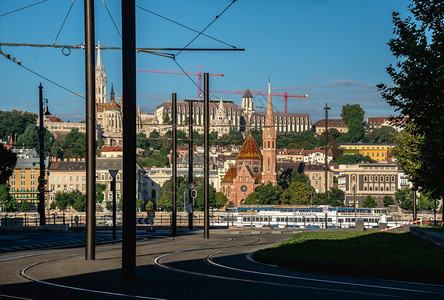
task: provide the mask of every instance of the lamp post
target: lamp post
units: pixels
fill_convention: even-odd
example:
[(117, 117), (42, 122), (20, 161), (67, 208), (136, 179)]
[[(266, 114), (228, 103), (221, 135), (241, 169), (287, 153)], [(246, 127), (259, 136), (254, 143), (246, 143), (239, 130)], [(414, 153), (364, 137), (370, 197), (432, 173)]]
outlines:
[[(328, 110), (330, 109), (326, 102), (326, 105), (324, 109), (325, 111), (325, 156), (324, 160), (325, 164), (325, 205), (327, 205), (328, 201)], [(325, 229), (327, 229), (328, 225), (328, 215), (326, 211), (325, 216)]]
[[(46, 225), (45, 208), (45, 186), (46, 182), (45, 177), (44, 151), (44, 134), (45, 134), (43, 117), (50, 115), (48, 108), (48, 100), (43, 98), (43, 87), (40, 82), (39, 89), (39, 144), (40, 171), (39, 178), (38, 182), (39, 182), (38, 186), (39, 194), (38, 210), (40, 219), (40, 225)], [(44, 106), (45, 102), (46, 104), (45, 109)]]
[(116, 175), (118, 172), (118, 170), (109, 170), (109, 172), (112, 178), (111, 187), (112, 194), (113, 198), (113, 209), (112, 228), (112, 232), (113, 240), (114, 240), (118, 239), (116, 237)]

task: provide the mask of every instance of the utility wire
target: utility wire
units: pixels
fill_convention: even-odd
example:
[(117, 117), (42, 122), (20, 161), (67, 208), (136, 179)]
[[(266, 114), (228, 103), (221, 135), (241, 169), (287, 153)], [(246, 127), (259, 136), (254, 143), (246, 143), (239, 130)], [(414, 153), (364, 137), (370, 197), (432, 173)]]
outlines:
[(105, 2), (105, 0), (102, 0), (103, 3), (108, 13), (108, 14), (112, 21), (117, 31), (117, 32), (121, 39), (122, 39), (121, 33), (120, 32), (110, 12)]
[(5, 53), (0, 50), (0, 54), (1, 54), (6, 58), (12, 62), (30, 72), (47, 81), (57, 86), (62, 89), (71, 93), (83, 99), (85, 99), (84, 97), (77, 93), (65, 87), (46, 77), (45, 76), (40, 74), (35, 71), (34, 71), (27, 67), (23, 66), (20, 60), (18, 60), (12, 59), (11, 61), (10, 55)]
[(232, 0), (232, 1), (220, 14), (216, 16), (214, 20), (208, 24), (205, 28), (196, 35), (185, 47), (176, 53), (176, 57), (178, 55), (185, 49), (195, 40), (201, 35), (202, 35), (204, 31), (208, 29), (220, 16), (234, 4), (237, 0)]
[(33, 4), (31, 4), (27, 6), (11, 11), (0, 15), (0, 17), (6, 16), (6, 15), (14, 13), (25, 9), (39, 4), (45, 2), (49, 0), (42, 0), (44, 1), (37, 2)]
[(76, 0), (73, 0), (73, 1), (69, 9), (61, 26), (56, 36), (56, 37), (53, 42), (53, 45), (55, 45), (58, 38), (61, 32), (68, 17), (74, 4)]
[(157, 16), (173, 23), (180, 26), (190, 30), (194, 32), (202, 34), (202, 35), (214, 40), (231, 47), (234, 49), (236, 49), (236, 47), (232, 45), (213, 37), (198, 31), (192, 28), (173, 20), (156, 13), (152, 11), (142, 7), (138, 5), (135, 6), (142, 10), (143, 10)]

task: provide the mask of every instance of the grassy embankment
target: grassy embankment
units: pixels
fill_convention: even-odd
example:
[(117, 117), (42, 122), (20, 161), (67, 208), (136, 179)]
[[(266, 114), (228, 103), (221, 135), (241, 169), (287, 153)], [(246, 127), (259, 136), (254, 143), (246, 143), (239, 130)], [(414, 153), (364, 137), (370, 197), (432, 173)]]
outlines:
[(347, 231), (321, 232), (304, 232), (293, 235), (291, 239), (269, 248), (257, 251), (253, 256), (255, 260), (288, 268), (293, 268), (301, 270), (334, 274), (358, 276), (444, 284), (444, 249), (440, 248), (432, 243), (407, 232), (357, 232)]

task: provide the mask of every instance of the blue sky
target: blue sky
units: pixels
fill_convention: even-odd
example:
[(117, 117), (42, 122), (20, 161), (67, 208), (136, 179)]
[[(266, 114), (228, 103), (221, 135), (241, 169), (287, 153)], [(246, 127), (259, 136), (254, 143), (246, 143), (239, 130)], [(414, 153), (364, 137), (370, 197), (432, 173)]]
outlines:
[[(397, 61), (390, 53), (387, 43), (393, 36), (392, 11), (399, 11), (403, 17), (407, 17), (407, 6), (411, 1), (401, 0), (295, 0), (290, 1), (238, 0), (204, 33), (240, 48), (246, 48), (245, 52), (183, 52), (175, 59), (188, 72), (197, 72), (199, 64), (205, 72), (225, 75), (218, 78), (210, 77), (210, 90), (240, 90), (248, 87), (253, 90), (266, 90), (269, 76), (273, 91), (310, 95), (307, 99), (290, 98), (288, 107), (290, 113), (309, 113), (313, 122), (323, 118), (325, 102), (330, 106), (330, 118), (339, 118), (342, 106), (346, 104), (360, 104), (368, 116), (390, 116), (395, 112), (381, 97), (376, 88), (377, 83), (392, 83), (384, 68)], [(49, 111), (66, 121), (79, 121), (85, 119), (85, 101), (29, 72), (0, 56), (0, 110), (19, 109), (38, 113), (38, 86), (41, 81), (44, 87), (44, 98), (49, 99)], [(73, 0), (50, 0), (18, 12), (1, 16), (5, 13), (40, 1), (0, 0), (0, 43), (33, 43), (52, 44), (71, 5)], [(61, 49), (2, 46), (2, 51), (20, 60), (24, 66), (79, 94), (85, 94), (84, 73), (84, 54), (82, 50), (73, 50), (69, 56), (63, 56)], [(206, 1), (202, 0), (171, 0), (167, 1), (137, 0), (137, 5), (201, 31), (233, 1), (229, 0)], [(184, 75), (137, 73), (137, 105), (145, 112), (152, 112), (175, 91), (181, 99), (197, 96), (197, 87)], [(137, 8), (136, 15), (138, 47), (183, 47), (197, 34)], [(81, 44), (84, 40), (83, 0), (77, 0), (55, 44)], [(102, 0), (95, 0), (96, 40), (105, 46), (120, 46), (120, 37), (109, 16)], [(111, 88), (112, 81), (117, 95), (121, 95), (121, 51), (103, 50), (102, 57), (108, 79), (107, 93)], [(138, 69), (180, 70), (171, 59), (140, 53), (136, 56)], [(120, 0), (105, 0), (106, 4), (121, 32)], [(201, 35), (189, 47), (228, 47)], [(275, 111), (284, 112), (284, 103), (281, 97), (273, 97)], [(240, 105), (241, 95), (219, 94), (213, 96), (236, 100)], [(254, 96), (256, 106), (265, 106), (266, 100), (263, 96)], [(192, 78), (197, 82), (197, 75)]]

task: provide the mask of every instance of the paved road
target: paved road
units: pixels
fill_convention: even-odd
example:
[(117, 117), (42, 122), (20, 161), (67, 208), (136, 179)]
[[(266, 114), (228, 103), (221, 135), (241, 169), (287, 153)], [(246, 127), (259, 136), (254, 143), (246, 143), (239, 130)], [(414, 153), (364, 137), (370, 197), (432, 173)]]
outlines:
[(124, 281), (121, 276), (121, 255), (122, 251), (120, 242), (96, 246), (96, 261), (85, 261), (84, 248), (44, 249), (5, 253), (0, 255), (0, 298), (15, 299), (107, 299), (128, 298), (151, 299), (269, 299), (274, 297), (293, 299), (321, 298), (328, 299), (378, 299), (383, 298), (420, 299), (444, 299), (444, 286), (342, 277), (337, 276), (307, 273), (261, 265), (249, 260), (248, 253), (288, 238), (289, 234), (216, 234), (212, 232), (210, 239), (203, 239), (203, 232), (195, 232), (172, 237), (165, 235), (139, 232), (137, 246), (137, 279), (133, 281)]

